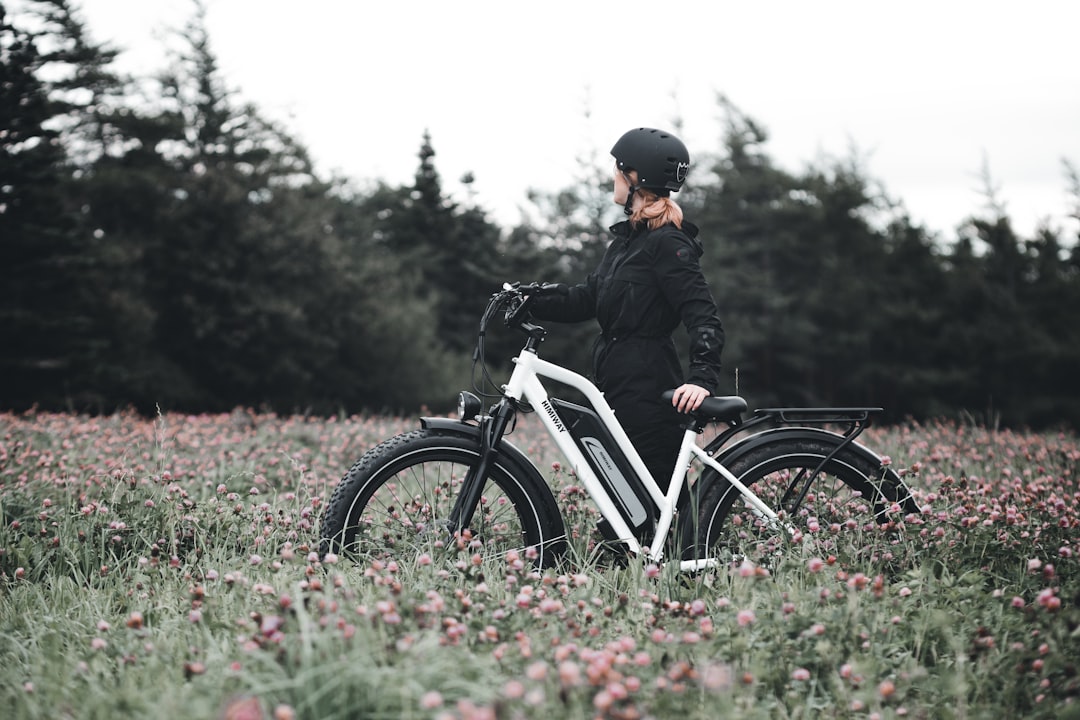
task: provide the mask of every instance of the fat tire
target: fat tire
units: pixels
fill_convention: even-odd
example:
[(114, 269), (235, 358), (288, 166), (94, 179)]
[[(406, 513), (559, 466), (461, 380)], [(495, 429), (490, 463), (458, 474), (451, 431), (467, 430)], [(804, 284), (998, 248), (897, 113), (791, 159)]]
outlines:
[[(918, 510), (910, 490), (894, 470), (873, 459), (873, 455), (860, 453), (845, 447), (826, 463), (811, 487), (810, 497), (820, 500), (819, 495), (835, 492), (844, 486), (851, 491), (848, 507), (861, 509), (863, 516), (857, 525), (864, 530), (868, 524), (888, 525)], [(701, 486), (691, 491), (692, 502), (688, 512), (695, 522), (682, 527), (683, 559), (703, 559), (709, 556), (732, 560), (748, 557), (744, 543), (753, 544), (745, 522), (738, 530), (732, 527), (734, 515), (742, 515), (741, 494), (731, 483), (714, 473), (703, 475)], [(733, 460), (727, 469), (744, 484), (760, 496), (771, 482), (778, 488), (791, 478), (784, 473), (804, 469), (812, 471), (833, 452), (841, 441), (821, 438), (780, 438), (762, 445)], [(784, 520), (804, 530), (812, 511), (807, 503), (792, 514), (785, 514)], [(778, 510), (778, 502), (764, 496), (765, 503)], [(825, 502), (820, 507), (833, 506)]]
[[(443, 473), (430, 479), (431, 488), (419, 485), (430, 481), (425, 471), (429, 465), (450, 463), (457, 469), (454, 478), (462, 478), (467, 467), (478, 460), (479, 452), (475, 439), (430, 429), (419, 429), (393, 437), (366, 452), (343, 477), (335, 489), (322, 516), (320, 550), (322, 554), (373, 554), (377, 556), (407, 555), (411, 541), (420, 541), (425, 533), (428, 542), (450, 537), (437, 523), (446, 517), (428, 517), (431, 526), (425, 527), (411, 519), (400, 505), (407, 505), (422, 517), (428, 507), (438, 506), (446, 514), (456, 498), (452, 478)], [(485, 495), (496, 492), (513, 508), (505, 513), (508, 522), (519, 524), (521, 542), (495, 548), (495, 540), (506, 540), (518, 536), (514, 527), (506, 537), (484, 537), (478, 532), (476, 539), (491, 542), (483, 547), (495, 552), (506, 551), (515, 545), (539, 567), (547, 567), (555, 563), (566, 547), (563, 519), (547, 486), (536, 487), (537, 478), (520, 468), (512, 459), (504, 455), (496, 457), (486, 480)], [(381, 550), (378, 542), (364, 542), (358, 530), (376, 528), (375, 524), (368, 524), (373, 512), (381, 514), (382, 525), (371, 533), (388, 542)], [(415, 487), (423, 496), (412, 495), (403, 501), (388, 485), (404, 481), (420, 483)], [(393, 497), (378, 500), (384, 507), (371, 508), (379, 491)], [(396, 507), (386, 504), (389, 499), (399, 501)], [(478, 518), (483, 516), (482, 509), (477, 509)], [(535, 548), (535, 557), (528, 548)]]

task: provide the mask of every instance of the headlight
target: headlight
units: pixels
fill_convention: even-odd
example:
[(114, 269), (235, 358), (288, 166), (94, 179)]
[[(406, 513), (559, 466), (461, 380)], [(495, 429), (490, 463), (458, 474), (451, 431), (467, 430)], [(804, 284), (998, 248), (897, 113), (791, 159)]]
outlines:
[(482, 407), (482, 401), (475, 395), (466, 391), (461, 391), (458, 397), (458, 417), (463, 423), (474, 419), (481, 413)]

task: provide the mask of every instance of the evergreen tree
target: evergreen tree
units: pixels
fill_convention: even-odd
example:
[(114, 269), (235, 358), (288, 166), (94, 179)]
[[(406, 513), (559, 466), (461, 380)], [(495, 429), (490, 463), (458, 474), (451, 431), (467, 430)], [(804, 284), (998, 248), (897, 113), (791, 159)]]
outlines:
[(1080, 331), (1075, 318), (1076, 308), (1080, 307), (1080, 284), (1075, 273), (1068, 265), (1066, 252), (1056, 231), (1044, 226), (1038, 229), (1036, 237), (1027, 243), (1030, 266), (1029, 275), (1025, 280), (1023, 295), (1030, 336), (1029, 344), (1023, 349), (1028, 359), (1021, 374), (1030, 386), (1026, 394), (1016, 401), (1028, 425), (1042, 426), (1068, 422), (1080, 428), (1080, 410), (1076, 406), (1080, 385), (1075, 378), (1076, 368), (1080, 366)]
[(119, 51), (105, 44), (93, 41), (79, 13), (70, 0), (32, 0), (31, 7), (46, 29), (46, 40), (42, 60), (51, 66), (50, 95), (54, 113), (51, 125), (59, 127), (72, 162), (78, 170), (84, 170), (106, 153), (118, 151), (128, 138), (111, 121), (112, 116), (120, 111), (127, 99), (127, 81), (112, 69)]
[(478, 321), (488, 297), (506, 280), (504, 268), (506, 263), (502, 249), (501, 230), (488, 220), (484, 212), (475, 206), (461, 209), (453, 219), (450, 231), (445, 237), (441, 260), (433, 275), (436, 287), (440, 287), (444, 305), (441, 309), (440, 335), (447, 348), (455, 352), (468, 353), (473, 349)]
[(488, 221), (483, 211), (475, 207), (462, 207), (445, 195), (434, 159), (436, 155), (429, 134), (425, 132), (418, 155), (419, 163), (412, 186), (398, 193), (381, 193), (377, 227), (382, 242), (405, 266), (419, 268), (414, 294), (432, 303), (436, 310), (439, 344), (457, 353), (466, 353), (472, 350), (476, 324), (486, 299), (504, 281), (500, 229)]
[(76, 185), (86, 207), (85, 217), (101, 247), (93, 291), (104, 310), (105, 321), (99, 328), (103, 351), (93, 362), (99, 394), (122, 405), (132, 405), (150, 413), (160, 404), (168, 407), (186, 390), (182, 371), (166, 345), (159, 344), (159, 306), (155, 299), (161, 282), (159, 249), (163, 238), (173, 231), (170, 225), (175, 216), (182, 175), (173, 162), (155, 150), (162, 144), (179, 142), (184, 128), (178, 117), (170, 113), (150, 114), (121, 110), (112, 116), (110, 123), (126, 141), (100, 156), (81, 173)]
[(149, 296), (156, 315), (154, 344), (172, 361), (173, 383), (156, 394), (176, 393), (176, 402), (223, 410), (235, 404), (264, 404), (296, 409), (309, 402), (334, 339), (319, 332), (323, 293), (333, 289), (333, 241), (326, 237), (326, 207), (322, 200), (329, 189), (315, 177), (305, 149), (249, 105), (237, 105), (221, 79), (200, 10), (185, 30), (188, 50), (162, 79), (165, 95), (172, 103), (163, 117), (182, 119), (181, 135), (163, 157), (174, 166), (173, 201), (158, 218), (157, 233), (144, 239)]
[(1027, 391), (1024, 373), (1030, 371), (1028, 350), (1034, 341), (1034, 329), (1024, 305), (1023, 290), (1024, 277), (1028, 270), (1028, 261), (1007, 217), (1002, 215), (992, 219), (973, 218), (960, 230), (972, 239), (972, 246), (979, 244), (984, 250), (978, 262), (982, 270), (981, 292), (974, 298), (970, 311), (973, 315), (973, 342), (968, 349), (968, 369), (977, 379), (978, 394), (967, 407), (986, 412), (986, 422), (996, 422), (1002, 417), (1011, 422), (1022, 422), (1020, 406)]
[(341, 377), (336, 382), (340, 408), (400, 412), (426, 406), (441, 410), (450, 410), (468, 377), (467, 358), (464, 353), (448, 351), (438, 336), (439, 313), (433, 294), (420, 292), (423, 285), (422, 271), (414, 262), (395, 253), (382, 224), (411, 192), (411, 188), (394, 188), (382, 185), (368, 196), (339, 199), (332, 224), (343, 248), (336, 265), (342, 281), (323, 309), (332, 322), (331, 335), (338, 340), (337, 359)]
[[(201, 2), (184, 34), (188, 47), (156, 85), (137, 84), (112, 72), (115, 50), (93, 43), (69, 0), (25, 0), (16, 19), (0, 4), (0, 309), (0, 406), (108, 410), (129, 404), (201, 411), (256, 404), (287, 411), (408, 411), (425, 404), (446, 408), (466, 379), (480, 308), (503, 280), (579, 282), (593, 269), (610, 241), (607, 227), (622, 217), (611, 201), (610, 161), (594, 152), (580, 161), (581, 173), (556, 194), (529, 192), (537, 213), (504, 235), (477, 204), (466, 175), (466, 202), (454, 201), (442, 188), (430, 135), (424, 133), (415, 178), (403, 188), (380, 184), (367, 194), (317, 176), (303, 146), (225, 87), (207, 35)], [(695, 152), (695, 167), (679, 201), (702, 230), (707, 271), (727, 333), (725, 392), (738, 390), (755, 405), (882, 404), (894, 419), (968, 413), (982, 420), (1017, 425), (1079, 424), (1080, 327), (1071, 316), (1080, 304), (1080, 239), (1045, 225), (1029, 238), (1018, 237), (987, 176), (987, 208), (961, 225), (953, 243), (912, 224), (852, 160), (789, 174), (771, 162), (765, 129), (721, 97), (725, 126), (718, 153)], [(550, 327), (545, 354), (587, 373), (595, 324)], [(519, 349), (521, 339), (495, 329), (489, 338), (489, 361), (500, 363)], [(1065, 162), (1075, 216), (1080, 220), (1080, 179)]]
[(952, 361), (951, 310), (943, 290), (950, 285), (943, 261), (936, 249), (935, 239), (925, 228), (913, 225), (906, 215), (889, 223), (885, 231), (885, 267), (882, 276), (866, 279), (880, 289), (877, 303), (863, 307), (861, 318), (870, 325), (871, 344), (868, 355), (860, 359), (872, 389), (861, 402), (883, 406), (889, 421), (900, 421), (907, 417), (925, 418), (941, 416), (949, 411), (948, 400), (942, 393), (959, 382)]
[(0, 404), (21, 409), (27, 405), (97, 407), (102, 398), (96, 390), (95, 362), (104, 351), (101, 328), (110, 318), (95, 290), (104, 279), (102, 242), (82, 213), (84, 204), (72, 176), (78, 168), (70, 159), (65, 143), (75, 106), (68, 95), (83, 67), (97, 68), (97, 80), (103, 77), (99, 69), (112, 60), (112, 54), (88, 43), (66, 1), (32, 2), (27, 19), (34, 30), (22, 29), (0, 5), (0, 124), (5, 130), (0, 136), (0, 271), (0, 332), (6, 340), (0, 362)]
[(814, 250), (799, 233), (814, 200), (799, 190), (794, 177), (774, 166), (764, 150), (767, 131), (724, 98), (719, 98), (726, 120), (723, 150), (709, 168), (714, 178), (712, 183), (702, 182), (700, 167), (693, 182), (700, 189), (699, 206), (686, 208), (703, 228), (705, 254), (702, 263), (716, 299), (726, 335), (724, 362), (730, 385), (719, 392), (740, 392), (754, 405), (805, 404), (811, 401), (813, 390), (804, 383), (813, 366), (807, 354), (818, 338), (809, 317), (799, 309), (807, 286), (808, 263), (814, 263)]

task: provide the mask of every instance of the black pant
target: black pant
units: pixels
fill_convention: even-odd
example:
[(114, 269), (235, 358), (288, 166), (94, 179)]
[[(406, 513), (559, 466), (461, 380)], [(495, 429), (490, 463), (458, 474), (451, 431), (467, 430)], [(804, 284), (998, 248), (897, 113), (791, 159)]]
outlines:
[(653, 478), (665, 493), (668, 489), (684, 431), (680, 426), (667, 423), (661, 424), (657, 423), (649, 426), (626, 428), (627, 433), (637, 451)]
[(613, 340), (598, 339), (594, 357), (594, 371), (599, 389), (603, 392), (628, 436), (658, 485), (666, 491), (683, 436), (682, 422), (686, 419), (674, 409), (669, 401), (662, 400), (661, 393), (679, 387), (683, 381), (676, 350), (670, 337), (649, 337), (632, 335)]

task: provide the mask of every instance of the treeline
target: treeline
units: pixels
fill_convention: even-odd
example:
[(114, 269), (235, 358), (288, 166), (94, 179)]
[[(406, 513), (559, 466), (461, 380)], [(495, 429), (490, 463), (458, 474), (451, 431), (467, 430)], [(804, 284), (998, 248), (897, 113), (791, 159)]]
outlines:
[[(501, 229), (472, 198), (456, 201), (442, 187), (431, 137), (423, 137), (412, 183), (358, 188), (346, 178), (322, 177), (301, 142), (230, 92), (218, 69), (200, 8), (183, 32), (184, 50), (156, 77), (126, 78), (112, 70), (116, 52), (92, 41), (69, 0), (24, 0), (15, 16), (0, 3), (0, 409), (225, 411), (239, 406), (312, 413), (445, 409), (468, 380), (478, 318), (488, 296), (505, 280), (578, 281), (592, 268), (607, 243), (605, 228), (619, 216), (610, 199), (610, 163), (601, 151), (561, 193), (531, 195), (535, 218)], [(1076, 236), (1045, 226), (1029, 239), (1016, 235), (1006, 212), (992, 204), (965, 220), (947, 241), (914, 222), (853, 160), (834, 161), (793, 174), (771, 161), (763, 128), (721, 98), (726, 121), (715, 149), (694, 148), (696, 164), (681, 200), (689, 218), (704, 228), (705, 263), (727, 332), (725, 393), (741, 392), (753, 406), (883, 404), (893, 420), (967, 414), (980, 421), (1033, 426), (1080, 425), (1080, 255)], [(595, 328), (588, 325), (551, 328), (546, 355), (586, 371)], [(518, 339), (498, 334), (489, 341), (489, 357), (504, 358), (516, 351)], [(1065, 163), (1074, 214), (1080, 220), (1080, 180)]]

